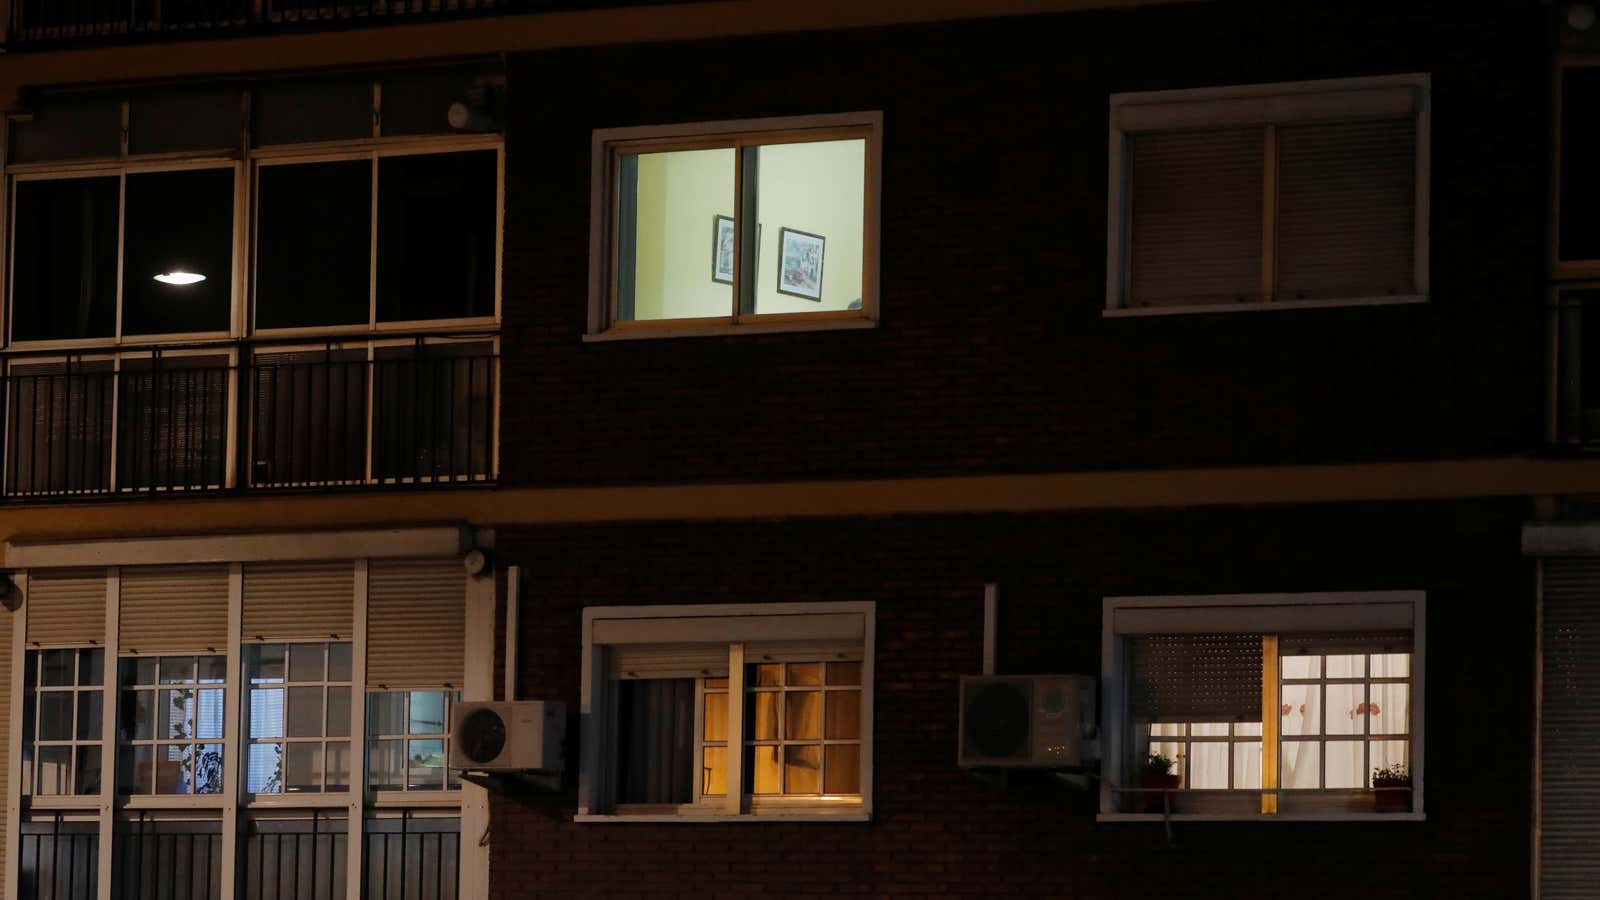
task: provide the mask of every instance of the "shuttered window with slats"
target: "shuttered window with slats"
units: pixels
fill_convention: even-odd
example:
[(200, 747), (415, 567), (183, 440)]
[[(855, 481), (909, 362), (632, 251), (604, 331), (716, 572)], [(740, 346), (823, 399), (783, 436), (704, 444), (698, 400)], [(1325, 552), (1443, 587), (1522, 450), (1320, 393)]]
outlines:
[(1596, 883), (1600, 883), (1600, 823), (1594, 812), (1600, 801), (1600, 777), (1594, 763), (1596, 745), (1600, 743), (1600, 558), (1553, 558), (1542, 561), (1542, 680), (1540, 728), (1539, 840), (1539, 895), (1542, 900), (1570, 900), (1593, 897)]
[(460, 688), (464, 677), (465, 608), (466, 575), (458, 558), (414, 560), (372, 560), (368, 566), (367, 681), (368, 688), (386, 690)]
[(1171, 635), (1145, 635), (1130, 639), (1132, 654), (1131, 711), (1136, 719), (1151, 722), (1236, 721), (1260, 721), (1262, 702), (1263, 643), (1261, 634), (1179, 634)]
[(101, 643), (105, 637), (107, 577), (102, 569), (81, 569), (32, 573), (27, 584), (26, 640), (30, 646), (80, 646)]
[(348, 641), (352, 639), (355, 580), (355, 570), (352, 561), (249, 564), (243, 570), (242, 636), (246, 641), (296, 642)]
[(127, 567), (121, 570), (119, 654), (139, 654), (178, 652), (224, 653), (228, 645), (228, 567), (220, 566), (173, 566)]

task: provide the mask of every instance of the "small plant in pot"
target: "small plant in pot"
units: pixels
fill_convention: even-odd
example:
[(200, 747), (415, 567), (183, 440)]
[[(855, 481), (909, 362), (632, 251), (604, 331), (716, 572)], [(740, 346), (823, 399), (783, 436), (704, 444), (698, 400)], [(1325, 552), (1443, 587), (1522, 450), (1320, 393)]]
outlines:
[(1167, 810), (1167, 795), (1161, 792), (1176, 790), (1181, 786), (1181, 776), (1174, 773), (1175, 762), (1173, 758), (1161, 753), (1150, 753), (1145, 760), (1140, 779), (1140, 787), (1147, 792), (1140, 795), (1142, 811), (1150, 813), (1161, 813)]
[(1405, 812), (1411, 810), (1411, 790), (1412, 781), (1408, 767), (1400, 763), (1374, 769), (1372, 777), (1376, 812)]

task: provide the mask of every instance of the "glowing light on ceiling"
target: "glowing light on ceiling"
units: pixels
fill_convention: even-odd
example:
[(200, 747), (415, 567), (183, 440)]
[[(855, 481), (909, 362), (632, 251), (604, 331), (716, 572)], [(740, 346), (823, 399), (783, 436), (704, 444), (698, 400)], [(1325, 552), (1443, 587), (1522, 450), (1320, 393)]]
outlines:
[(154, 280), (166, 284), (180, 286), (190, 285), (206, 280), (206, 276), (201, 274), (188, 272), (180, 270), (158, 274), (154, 276)]

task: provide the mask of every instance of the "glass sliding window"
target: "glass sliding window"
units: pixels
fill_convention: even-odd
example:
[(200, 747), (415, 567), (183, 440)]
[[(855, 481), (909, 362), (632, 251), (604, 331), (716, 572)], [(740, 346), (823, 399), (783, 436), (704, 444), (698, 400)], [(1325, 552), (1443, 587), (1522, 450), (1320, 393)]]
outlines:
[(372, 160), (362, 159), (304, 164), (260, 165), (257, 170), (256, 210), (255, 327), (261, 329), (368, 324), (370, 314)]
[(243, 649), (247, 695), (245, 732), (248, 743), (246, 759), (246, 791), (253, 794), (320, 792), (345, 792), (350, 789), (351, 645), (346, 643), (249, 644)]
[(616, 313), (617, 321), (641, 321), (732, 316), (733, 287), (736, 151), (732, 148), (630, 154), (621, 155), (617, 202)]
[(99, 648), (30, 650), (25, 659), (24, 690), (22, 794), (42, 796), (99, 794), (101, 787), (101, 775), (104, 686), (104, 651)]
[(220, 793), (223, 788), (223, 762), (226, 742), (224, 695), (227, 657), (221, 655), (124, 657), (119, 662), (121, 694), (118, 715), (118, 793), (132, 794), (182, 795)]
[[(1377, 772), (1387, 769), (1410, 772), (1409, 745), (1411, 729), (1409, 640), (1403, 636), (1345, 641), (1330, 645), (1325, 639), (1284, 636), (1280, 683), (1283, 786), (1287, 789), (1364, 790), (1384, 786), (1374, 781)], [(1377, 649), (1387, 652), (1362, 652)]]
[(14, 181), (13, 262), (11, 300), (11, 337), (17, 341), (68, 340), (113, 337), (116, 330), (117, 273), (120, 184), (117, 176), (89, 177)]
[(233, 284), (232, 274), (235, 171), (229, 168), (127, 174), (126, 178), (122, 297), (122, 333), (130, 335), (228, 331), (231, 323)]
[(859, 794), (860, 789), (861, 663), (794, 662), (750, 665), (746, 677), (745, 779), (747, 792), (755, 795), (810, 796)]
[(368, 766), (368, 787), (375, 791), (430, 791), (459, 789), (460, 783), (456, 772), (447, 768), (450, 706), (461, 698), (459, 692), (437, 691), (374, 691), (367, 696)]
[(487, 317), (495, 314), (498, 170), (498, 151), (476, 151), (381, 157), (378, 168), (376, 321), (385, 322)]

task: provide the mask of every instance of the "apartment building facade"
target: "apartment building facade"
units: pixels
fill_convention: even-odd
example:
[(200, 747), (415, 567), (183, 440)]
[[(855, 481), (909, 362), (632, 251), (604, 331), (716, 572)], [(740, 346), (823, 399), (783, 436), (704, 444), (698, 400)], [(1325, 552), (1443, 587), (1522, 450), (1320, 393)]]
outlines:
[[(12, 0), (5, 14), (4, 469), (0, 477), (5, 897), (458, 898), (664, 894), (804, 895), (1579, 897), (1600, 877), (1587, 756), (1600, 724), (1585, 705), (1600, 686), (1596, 433), (1584, 318), (1600, 268), (1589, 215), (1595, 28), (1588, 4), (1156, 2), (485, 4), (198, 4), (120, 8)], [(478, 779), (448, 766), (453, 708), (494, 698), (564, 703), (568, 735), (559, 779)], [(1075, 677), (1072, 765), (1014, 765), (990, 740), (1034, 711), (976, 706), (984, 675)]]

